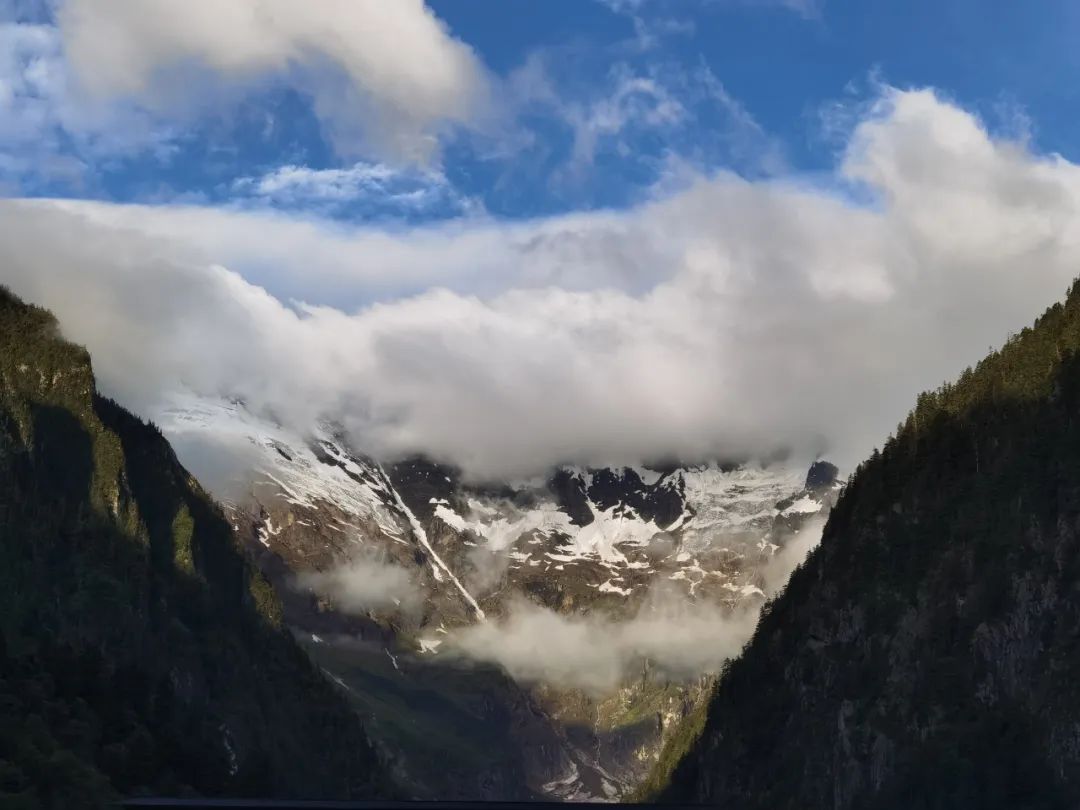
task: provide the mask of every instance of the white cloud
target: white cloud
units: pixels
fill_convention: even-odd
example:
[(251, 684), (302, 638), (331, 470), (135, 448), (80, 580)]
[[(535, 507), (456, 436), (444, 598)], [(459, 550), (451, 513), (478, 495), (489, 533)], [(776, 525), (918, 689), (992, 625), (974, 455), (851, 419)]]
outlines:
[[(522, 475), (563, 460), (630, 463), (660, 455), (726, 454), (827, 439), (832, 457), (848, 467), (881, 442), (911, 406), (916, 392), (955, 375), (1059, 298), (1080, 265), (1080, 169), (1060, 158), (1034, 156), (1020, 144), (993, 141), (975, 118), (928, 92), (888, 92), (854, 132), (839, 171), (825, 189), (792, 179), (750, 182), (724, 173), (637, 209), (505, 225), (483, 219), (394, 231), (363, 230), (269, 214), (65, 203), (5, 202), (0, 219), (0, 281), (56, 311), (70, 336), (90, 346), (106, 389), (152, 417), (158, 398), (181, 385), (207, 393), (234, 393), (300, 427), (319, 414), (341, 419), (359, 446), (383, 455), (419, 449), (463, 465), (477, 476)], [(835, 189), (864, 184), (878, 201), (866, 208)]]
[(605, 6), (614, 13), (619, 14), (632, 14), (640, 11), (646, 0), (597, 0), (600, 4)]
[(455, 216), (482, 211), (482, 204), (459, 194), (441, 171), (416, 167), (397, 168), (387, 164), (358, 162), (347, 168), (313, 169), (307, 166), (287, 165), (278, 167), (260, 176), (237, 179), (231, 186), (234, 193), (277, 206), (303, 209), (309, 213), (318, 212), (331, 213), (347, 206), (362, 206), (381, 217), (409, 215)]
[[(775, 7), (789, 10), (809, 19), (819, 17), (822, 11), (823, 0), (710, 0), (715, 4), (738, 4), (746, 6), (766, 8)], [(602, 5), (606, 6), (614, 13), (627, 15), (632, 17), (636, 23), (640, 21), (642, 13), (646, 11), (649, 5), (658, 6), (662, 9), (667, 9), (666, 4), (654, 2), (650, 3), (645, 0), (596, 0)]]
[(422, 603), (423, 593), (406, 569), (374, 558), (360, 558), (353, 560), (347, 565), (322, 572), (310, 571), (298, 574), (295, 578), (296, 587), (310, 590), (330, 599), (337, 610), (356, 615), (361, 615), (370, 611), (397, 611), (408, 613), (416, 611)]
[[(690, 67), (678, 61), (654, 60), (643, 66), (634, 59), (615, 61), (601, 81), (582, 84), (576, 80), (579, 59), (588, 59), (588, 55), (567, 56), (567, 48), (537, 51), (507, 79), (515, 115), (523, 120), (536, 115), (563, 125), (572, 137), (567, 156), (546, 179), (559, 190), (577, 191), (606, 186), (619, 179), (619, 173), (611, 174), (611, 164), (623, 166), (630, 176), (643, 173), (660, 178), (677, 166), (693, 167), (697, 174), (721, 166), (753, 176), (779, 173), (786, 167), (783, 147), (761, 127), (749, 110), (733, 96), (703, 60)], [(537, 145), (519, 134), (518, 147), (527, 151)], [(509, 166), (509, 172), (528, 172), (527, 166)]]
[(729, 613), (715, 606), (685, 601), (685, 597), (672, 595), (668, 598), (654, 598), (632, 619), (616, 620), (599, 614), (565, 616), (522, 600), (511, 606), (505, 620), (474, 625), (457, 632), (450, 640), (447, 652), (500, 664), (519, 682), (540, 682), (604, 694), (641, 668), (641, 661), (648, 658), (661, 671), (674, 678), (691, 678), (718, 670), (725, 660), (736, 656), (753, 633), (757, 617), (756, 609)]
[[(682, 104), (661, 84), (653, 78), (633, 75), (625, 65), (618, 65), (613, 70), (614, 87), (610, 96), (599, 98), (586, 105), (565, 105), (563, 115), (573, 127), (574, 139), (571, 162), (574, 170), (591, 167), (596, 155), (599, 140), (610, 138), (618, 138), (629, 126), (661, 131), (679, 126), (688, 115)], [(615, 148), (629, 149), (624, 144)]]
[(776, 4), (784, 8), (791, 10), (808, 19), (815, 19), (820, 17), (823, 11), (824, 0), (776, 0)]
[(808, 20), (815, 20), (820, 18), (825, 4), (824, 0), (712, 0), (718, 4), (727, 3), (737, 4), (749, 7), (766, 9), (770, 8), (781, 9), (793, 12)]
[(669, 16), (658, 16), (643, 13), (647, 10), (645, 0), (596, 0), (602, 5), (608, 8), (612, 13), (627, 16), (634, 28), (635, 36), (632, 44), (634, 49), (643, 52), (652, 50), (659, 46), (665, 36), (674, 34), (678, 35), (691, 34), (695, 31), (695, 24), (688, 19)]
[(484, 69), (470, 48), (453, 37), (421, 0), (323, 0), (310, 4), (289, 0), (139, 0), (63, 0), (57, 15), (71, 69), (87, 92), (101, 99), (132, 99), (158, 112), (181, 103), (196, 104), (227, 86), (240, 86), (269, 77), (290, 82), (313, 95), (315, 106), (339, 149), (348, 154), (369, 146), (400, 161), (428, 160), (434, 153), (438, 131), (448, 123), (469, 121), (484, 101), (487, 80)]

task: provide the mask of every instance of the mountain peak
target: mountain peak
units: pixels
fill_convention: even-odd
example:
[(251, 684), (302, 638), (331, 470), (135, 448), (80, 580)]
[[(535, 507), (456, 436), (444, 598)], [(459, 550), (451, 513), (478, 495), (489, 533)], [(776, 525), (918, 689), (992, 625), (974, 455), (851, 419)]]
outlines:
[(819, 460), (812, 463), (807, 473), (805, 484), (805, 489), (813, 491), (821, 490), (831, 486), (837, 481), (839, 474), (839, 469), (832, 463), (823, 460)]

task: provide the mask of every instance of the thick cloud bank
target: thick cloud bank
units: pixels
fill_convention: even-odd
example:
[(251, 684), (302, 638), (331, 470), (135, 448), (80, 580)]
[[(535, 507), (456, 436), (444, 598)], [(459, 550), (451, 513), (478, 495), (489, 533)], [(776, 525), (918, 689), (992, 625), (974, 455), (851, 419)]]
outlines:
[(557, 462), (632, 463), (668, 455), (728, 454), (823, 442), (840, 464), (852, 464), (883, 440), (922, 390), (953, 376), (1061, 296), (1080, 265), (1080, 170), (1061, 158), (1033, 155), (1018, 143), (994, 141), (971, 115), (924, 92), (890, 92), (856, 125), (836, 174), (825, 181), (746, 181), (724, 173), (628, 212), (573, 215), (513, 225), (477, 219), (402, 231), (350, 229), (326, 223), (208, 209), (19, 201), (0, 204), (0, 281), (56, 311), (71, 337), (89, 345), (107, 389), (149, 417), (175, 389), (242, 397), (248, 404), (300, 429), (320, 415), (341, 420), (359, 446), (380, 455), (423, 450), (483, 478), (530, 474)]

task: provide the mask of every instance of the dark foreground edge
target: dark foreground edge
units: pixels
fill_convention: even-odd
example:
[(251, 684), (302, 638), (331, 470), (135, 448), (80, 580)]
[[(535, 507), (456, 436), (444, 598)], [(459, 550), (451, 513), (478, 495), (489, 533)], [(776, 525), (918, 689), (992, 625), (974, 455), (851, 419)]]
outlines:
[[(332, 801), (248, 800), (178, 799), (145, 798), (128, 800), (117, 804), (118, 808), (200, 808), (204, 810), (238, 810), (252, 808), (267, 808), (275, 810), (470, 810), (474, 807), (478, 810), (564, 810), (576, 808), (587, 808), (593, 810), (607, 805), (600, 803), (569, 802), (565, 803), (543, 802), (479, 802), (457, 801), (449, 802), (427, 801), (414, 802), (402, 801), (362, 801), (358, 802)], [(664, 805), (665, 810), (699, 810), (705, 805)], [(618, 805), (630, 808), (653, 808), (661, 805), (641, 804)]]

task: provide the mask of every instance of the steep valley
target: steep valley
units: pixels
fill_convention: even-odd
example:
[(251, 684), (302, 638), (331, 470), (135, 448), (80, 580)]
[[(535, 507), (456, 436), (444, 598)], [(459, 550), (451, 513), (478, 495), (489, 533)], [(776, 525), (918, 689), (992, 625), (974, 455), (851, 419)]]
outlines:
[[(418, 457), (385, 465), (352, 450), (343, 434), (326, 423), (301, 436), (251, 412), (242, 403), (193, 397), (177, 401), (158, 418), (177, 447), (244, 460), (229, 508), (236, 530), (281, 595), (287, 621), (314, 659), (347, 693), (417, 798), (616, 800), (629, 794), (651, 771), (665, 742), (704, 697), (723, 658), (737, 654), (759, 608), (810, 546), (839, 487), (834, 466), (821, 462), (807, 470), (786, 461), (591, 469), (562, 467), (536, 480), (479, 484), (463, 480), (459, 470)], [(631, 639), (614, 678), (578, 670), (571, 652), (540, 636), (524, 662), (500, 655), (497, 628), (511, 627), (519, 614), (562, 617), (550, 632), (584, 633), (585, 622), (607, 622), (614, 629), (682, 620), (669, 612), (707, 606), (710, 621), (740, 620), (748, 627), (731, 649), (712, 651), (708, 665), (683, 663), (652, 639)], [(399, 594), (373, 594), (367, 578), (394, 579), (402, 570), (409, 575)], [(488, 656), (462, 642), (491, 627), (495, 653)]]
[(251, 807), (381, 810), (547, 810), (627, 804), (634, 810), (1080, 810), (1080, 117), (1076, 88), (1080, 1), (592, 0), (0, 0), (0, 810)]

